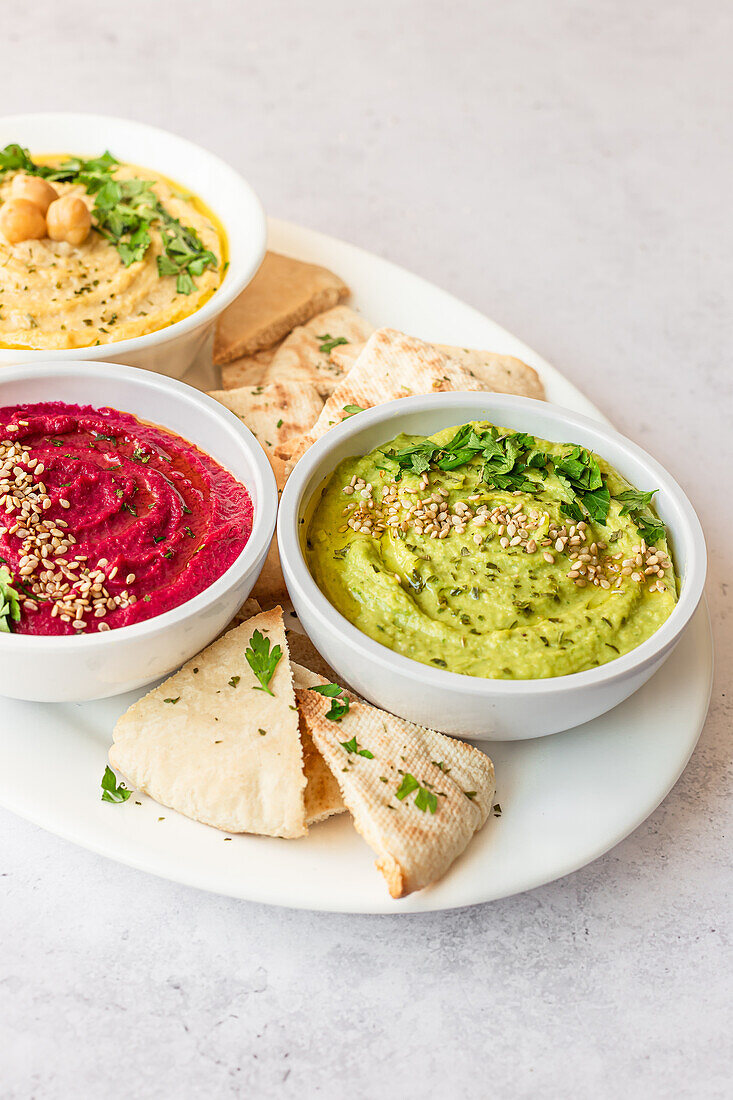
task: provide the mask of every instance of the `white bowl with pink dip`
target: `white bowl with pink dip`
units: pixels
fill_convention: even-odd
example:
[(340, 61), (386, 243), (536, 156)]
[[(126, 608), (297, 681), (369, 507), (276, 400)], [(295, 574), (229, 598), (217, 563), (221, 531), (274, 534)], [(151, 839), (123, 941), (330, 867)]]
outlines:
[(253, 505), (252, 529), (248, 541), (232, 565), (208, 587), (181, 605), (147, 620), (104, 632), (82, 633), (77, 636), (0, 633), (0, 695), (35, 701), (81, 701), (117, 695), (149, 684), (168, 674), (206, 647), (229, 623), (256, 583), (275, 530), (278, 494), (269, 460), (253, 435), (225, 406), (183, 383), (132, 367), (106, 363), (40, 363), (7, 368), (0, 372), (0, 408), (21, 403), (59, 402), (120, 410), (157, 425), (191, 443), (213, 459), (246, 488)]

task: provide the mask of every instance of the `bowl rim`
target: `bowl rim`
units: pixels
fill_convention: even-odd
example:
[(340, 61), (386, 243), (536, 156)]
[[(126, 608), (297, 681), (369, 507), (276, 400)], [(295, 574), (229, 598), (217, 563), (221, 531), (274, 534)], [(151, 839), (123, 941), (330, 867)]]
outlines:
[[(80, 125), (121, 126), (146, 134), (158, 141), (164, 160), (166, 143), (176, 144), (192, 158), (208, 163), (211, 168), (240, 192), (241, 201), (249, 207), (257, 229), (250, 256), (228, 257), (228, 265), (220, 285), (202, 307), (186, 317), (151, 333), (116, 341), (104, 346), (112, 354), (132, 354), (185, 335), (214, 320), (249, 284), (259, 268), (265, 255), (267, 240), (267, 224), (263, 205), (249, 182), (221, 157), (175, 133), (137, 120), (88, 112), (38, 112), (1, 116), (0, 125), (30, 126), (62, 120)], [(0, 348), (0, 362), (6, 358), (16, 361), (61, 361), (76, 362), (86, 360), (98, 362), (99, 345), (69, 349), (24, 349)], [(231, 236), (228, 222), (212, 207), (224, 228), (229, 243)], [(186, 180), (175, 180), (185, 186)], [(114, 133), (109, 142), (114, 146)]]
[[(548, 402), (513, 395), (474, 391), (455, 391), (397, 399), (374, 407), (342, 421), (313, 444), (292, 470), (281, 497), (277, 525), (278, 547), (287, 585), (295, 585), (296, 593), (327, 629), (337, 631), (351, 648), (389, 673), (459, 694), (485, 697), (546, 694), (607, 685), (650, 667), (674, 646), (695, 612), (703, 593), (707, 564), (706, 544), (700, 520), (683, 490), (662, 465), (639, 446), (607, 424)], [(646, 640), (626, 654), (595, 668), (546, 678), (511, 680), (483, 678), (431, 667), (382, 645), (358, 629), (329, 602), (312, 577), (301, 549), (298, 531), (306, 485), (323, 459), (345, 440), (355, 438), (374, 426), (395, 420), (394, 435), (399, 433), (398, 419), (405, 415), (467, 405), (484, 410), (489, 419), (488, 406), (508, 414), (501, 426), (511, 427), (511, 411), (534, 409), (557, 420), (558, 425), (592, 432), (645, 465), (650, 474), (650, 482), (657, 481), (681, 515), (681, 523), (672, 532), (674, 542), (687, 544), (687, 566), (678, 601), (668, 619)]]
[[(170, 393), (172, 391), (219, 422), (219, 427), (238, 443), (252, 461), (254, 472), (254, 487), (259, 503), (253, 510), (252, 529), (247, 543), (229, 568), (200, 593), (179, 606), (140, 622), (108, 631), (76, 635), (45, 635), (0, 633), (0, 655), (12, 647), (38, 651), (43, 647), (76, 654), (95, 646), (110, 646), (116, 642), (147, 638), (163, 632), (202, 611), (221, 597), (265, 557), (275, 530), (278, 495), (275, 477), (268, 458), (256, 437), (232, 412), (208, 395), (183, 382), (144, 369), (100, 360), (96, 362), (60, 363), (56, 361), (5, 368), (0, 371), (0, 408), (4, 382), (43, 377), (42, 367), (48, 367), (47, 378), (79, 377), (97, 381), (111, 379), (144, 383), (144, 387)], [(104, 404), (104, 399), (91, 397), (89, 403), (96, 407)], [(174, 432), (208, 454), (207, 450), (193, 440)], [(273, 505), (271, 515), (267, 506), (269, 501)], [(252, 498), (252, 488), (245, 487)]]

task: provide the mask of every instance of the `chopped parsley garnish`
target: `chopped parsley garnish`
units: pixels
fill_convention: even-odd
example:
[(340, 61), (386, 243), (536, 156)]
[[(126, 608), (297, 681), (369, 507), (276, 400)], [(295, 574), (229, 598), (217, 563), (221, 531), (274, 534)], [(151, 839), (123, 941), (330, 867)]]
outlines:
[(355, 404), (348, 404), (343, 407), (343, 411), (347, 414), (343, 419), (344, 420), (360, 412), (366, 411), (362, 407)]
[(165, 698), (162, 702), (169, 704), (175, 704), (179, 701), (180, 697), (179, 695), (178, 697), (170, 698)]
[(0, 569), (0, 632), (11, 633), (11, 622), (19, 622), (21, 615), (21, 609), (17, 590), (12, 585), (12, 577), (7, 567), (3, 566)]
[(110, 767), (106, 766), (104, 774), (101, 783), (101, 789), (102, 791), (101, 800), (111, 803), (120, 803), (126, 801), (130, 796), (132, 792), (122, 783), (117, 786), (116, 776)]
[(369, 759), (373, 759), (374, 755), (371, 751), (359, 748), (355, 735), (350, 741), (340, 743), (347, 753), (352, 754), (356, 754)]
[(228, 686), (235, 688), (237, 687), (241, 679), (240, 675), (233, 675), (228, 682)]
[(404, 774), (401, 782), (396, 794), (396, 798), (401, 801), (414, 791), (417, 791), (414, 804), (416, 808), (424, 812), (427, 811), (434, 814), (437, 809), (437, 796), (425, 787), (421, 785), (418, 781), (410, 772)]
[(250, 643), (245, 652), (245, 657), (253, 673), (259, 681), (259, 686), (255, 686), (254, 690), (261, 690), (272, 696), (274, 694), (270, 689), (269, 685), (278, 663), (282, 656), (282, 651), (279, 645), (272, 647), (269, 639), (265, 638), (259, 630), (254, 630)]
[(319, 351), (323, 354), (329, 355), (335, 347), (350, 343), (345, 337), (333, 337), (327, 333), (316, 337), (319, 342)]
[(665, 526), (652, 513), (649, 508), (653, 497), (658, 490), (644, 492), (630, 488), (619, 494), (616, 499), (622, 503), (620, 515), (630, 515), (638, 529), (641, 537), (649, 544), (654, 544), (666, 535)]
[(346, 690), (334, 683), (324, 685), (316, 686), (309, 689), (319, 694), (331, 699), (331, 706), (325, 717), (334, 721), (340, 721), (342, 717), (349, 712), (350, 703)]

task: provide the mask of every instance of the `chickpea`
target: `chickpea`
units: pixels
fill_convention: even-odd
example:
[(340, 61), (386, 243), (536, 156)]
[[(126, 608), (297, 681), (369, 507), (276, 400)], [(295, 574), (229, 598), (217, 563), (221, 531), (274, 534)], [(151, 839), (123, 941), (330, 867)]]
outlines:
[(40, 177), (19, 174), (14, 177), (11, 187), (11, 196), (26, 199), (40, 208), (41, 212), (45, 215), (50, 204), (58, 198), (58, 193), (52, 185)]
[(0, 230), (9, 244), (14, 244), (30, 239), (43, 239), (47, 234), (46, 220), (42, 212), (36, 204), (24, 198), (10, 198), (0, 208)]
[(65, 241), (73, 245), (80, 245), (88, 236), (91, 226), (91, 217), (88, 207), (81, 198), (73, 195), (67, 195), (52, 202), (48, 209), (47, 216), (48, 237), (56, 241)]

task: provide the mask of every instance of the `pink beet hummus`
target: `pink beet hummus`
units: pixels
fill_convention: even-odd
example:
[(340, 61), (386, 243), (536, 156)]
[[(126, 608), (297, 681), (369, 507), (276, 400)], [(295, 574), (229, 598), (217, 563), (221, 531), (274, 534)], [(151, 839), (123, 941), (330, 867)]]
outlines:
[(8, 571), (20, 605), (20, 617), (10, 625), (13, 632), (47, 635), (94, 633), (141, 622), (179, 606), (206, 589), (232, 565), (246, 545), (252, 530), (253, 506), (247, 490), (219, 464), (188, 441), (160, 427), (139, 421), (133, 415), (112, 409), (50, 402), (0, 407), (0, 567)]

